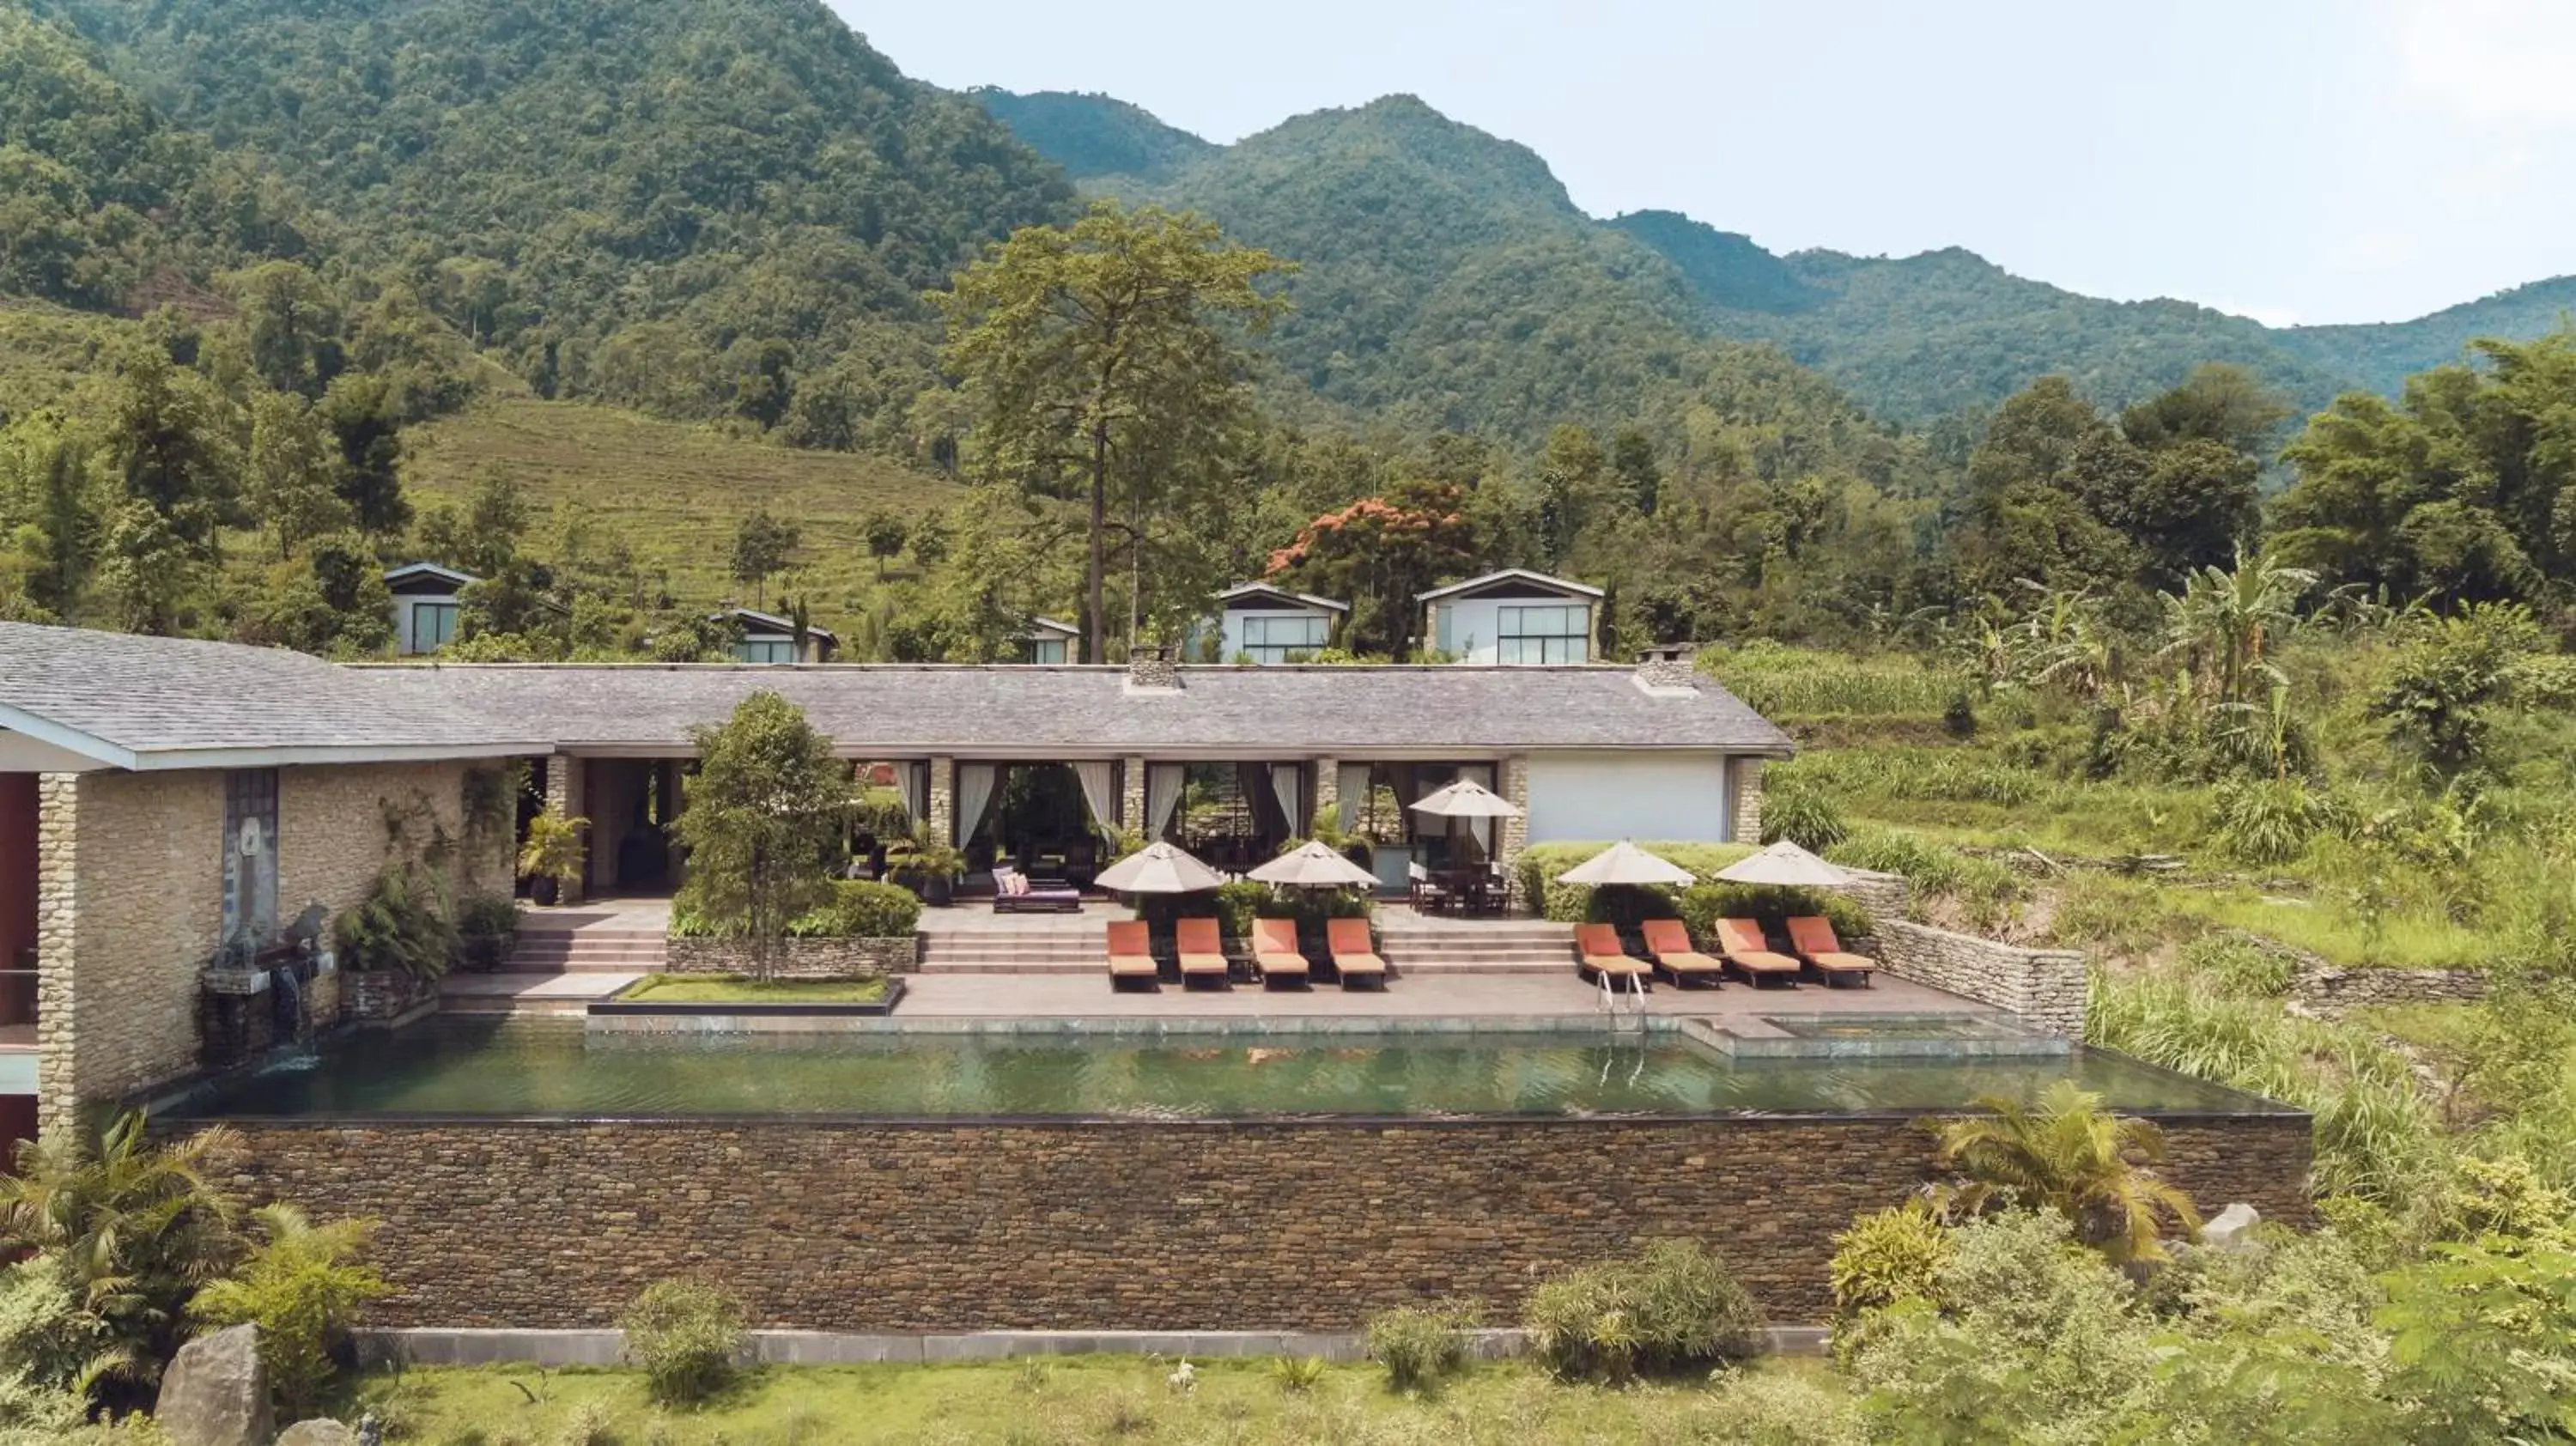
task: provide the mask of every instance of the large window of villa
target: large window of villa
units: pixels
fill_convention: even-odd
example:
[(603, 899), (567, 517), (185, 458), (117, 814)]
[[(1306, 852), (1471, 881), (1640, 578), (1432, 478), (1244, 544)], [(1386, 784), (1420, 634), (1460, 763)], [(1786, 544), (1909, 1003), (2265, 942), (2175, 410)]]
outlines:
[(1507, 665), (1526, 665), (1586, 663), (1589, 659), (1589, 609), (1587, 604), (1503, 607), (1498, 610), (1498, 662)]
[(1066, 642), (1060, 638), (1034, 638), (1029, 640), (1030, 660), (1033, 664), (1048, 665), (1060, 665), (1066, 662)]
[(415, 602), (410, 611), (411, 637), (407, 650), (416, 653), (431, 652), (454, 640), (460, 605), (454, 602)]
[(796, 648), (793, 639), (747, 638), (735, 643), (734, 654), (735, 659), (747, 663), (791, 663), (796, 661)]
[(1330, 619), (1312, 614), (1283, 614), (1272, 616), (1248, 615), (1242, 619), (1243, 652), (1256, 664), (1279, 664), (1292, 661), (1292, 656), (1309, 656), (1328, 645)]

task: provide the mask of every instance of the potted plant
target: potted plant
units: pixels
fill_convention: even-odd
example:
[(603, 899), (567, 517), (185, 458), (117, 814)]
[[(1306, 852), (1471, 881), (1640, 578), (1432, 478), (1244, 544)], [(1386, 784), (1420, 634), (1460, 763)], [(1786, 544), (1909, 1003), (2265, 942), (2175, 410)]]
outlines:
[(587, 818), (568, 818), (551, 806), (530, 819), (527, 836), (518, 857), (519, 874), (530, 881), (530, 897), (541, 906), (556, 903), (564, 885), (576, 882), (583, 872), (582, 832), (588, 825)]
[(910, 849), (888, 857), (887, 871), (893, 878), (911, 888), (933, 907), (946, 907), (952, 903), (955, 883), (965, 874), (966, 862), (963, 853), (954, 847), (931, 838), (926, 829), (916, 832)]

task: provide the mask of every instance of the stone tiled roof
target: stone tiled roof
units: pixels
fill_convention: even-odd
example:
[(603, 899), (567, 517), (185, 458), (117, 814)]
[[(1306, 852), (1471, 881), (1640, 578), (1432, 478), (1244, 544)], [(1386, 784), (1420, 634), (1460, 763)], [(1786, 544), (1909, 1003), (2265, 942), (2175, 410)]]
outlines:
[(1648, 693), (1625, 667), (1556, 668), (1247, 666), (1185, 668), (1179, 690), (1131, 691), (1124, 668), (1004, 666), (496, 666), (388, 669), (434, 699), (525, 726), (574, 748), (683, 746), (691, 725), (719, 721), (754, 689), (772, 688), (802, 706), (817, 727), (843, 745), (900, 751), (1009, 749), (1044, 757), (1049, 751), (1275, 749), (1320, 752), (1558, 748), (1654, 748), (1789, 753), (1788, 737), (1712, 681), (1691, 694)]
[[(0, 622), (0, 726), (46, 738), (107, 762), (151, 764), (154, 756), (251, 749), (314, 758), (470, 756), (546, 740), (464, 704), (404, 684), (382, 671), (350, 668), (282, 649)], [(162, 767), (185, 761), (164, 756)]]

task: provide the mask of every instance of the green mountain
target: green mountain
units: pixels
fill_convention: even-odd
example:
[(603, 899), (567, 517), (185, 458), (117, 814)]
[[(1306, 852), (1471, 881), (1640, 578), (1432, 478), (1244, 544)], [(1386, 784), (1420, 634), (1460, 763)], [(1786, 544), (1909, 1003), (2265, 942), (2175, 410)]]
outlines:
[(1180, 168), (1218, 149), (1213, 143), (1165, 123), (1135, 105), (1102, 94), (1055, 92), (1018, 93), (986, 86), (968, 93), (1038, 152), (1059, 165), (1077, 182), (1120, 175), (1151, 183), (1168, 180)]
[[(1029, 143), (1095, 191), (1203, 208), (1246, 238), (1302, 263), (1299, 318), (1282, 341), (1318, 389), (1361, 405), (1386, 405), (1422, 377), (1435, 385), (1420, 401), (1454, 415), (1461, 386), (1440, 365), (1462, 341), (1456, 309), (1493, 308), (1501, 324), (1543, 313), (1562, 353), (1568, 328), (1589, 329), (1604, 340), (1633, 326), (1660, 338), (1713, 336), (1770, 343), (1840, 384), (1877, 416), (1915, 424), (1990, 408), (2042, 375), (2065, 374), (2099, 403), (2121, 406), (2171, 387), (2204, 361), (2238, 363), (2310, 409), (2355, 386), (2392, 392), (2405, 374), (2453, 360), (2475, 336), (2533, 337), (2553, 328), (2576, 302), (2576, 277), (2546, 281), (2407, 323), (2277, 329), (2181, 300), (2106, 301), (2017, 276), (1957, 247), (1894, 260), (1812, 250), (1784, 256), (1675, 212), (1647, 210), (1599, 222), (1580, 212), (1534, 152), (1443, 118), (1411, 96), (1300, 117), (1230, 147), (1207, 146), (1108, 96), (1052, 95), (1043, 119), (979, 93)], [(1162, 178), (1100, 162), (1075, 141), (1110, 128), (1159, 136)], [(1540, 396), (1591, 396), (1623, 380), (1613, 375), (1496, 393), (1507, 409)], [(1505, 279), (1566, 289), (1541, 298), (1487, 289)], [(1617, 324), (1569, 318), (1572, 308), (1618, 312)], [(1551, 249), (1555, 264), (1530, 266), (1532, 247)], [(1522, 252), (1521, 265), (1498, 266), (1499, 251)], [(1478, 359), (1476, 371), (1512, 365)]]
[(972, 102), (907, 78), (815, 0), (45, 0), (98, 44), (113, 70), (175, 122), (269, 159), (347, 228), (354, 260), (399, 270), (439, 313), (548, 394), (615, 400), (682, 418), (737, 415), (829, 446), (883, 436), (926, 375), (934, 326), (919, 296), (1011, 228), (1066, 215), (1072, 194), (1063, 178)]

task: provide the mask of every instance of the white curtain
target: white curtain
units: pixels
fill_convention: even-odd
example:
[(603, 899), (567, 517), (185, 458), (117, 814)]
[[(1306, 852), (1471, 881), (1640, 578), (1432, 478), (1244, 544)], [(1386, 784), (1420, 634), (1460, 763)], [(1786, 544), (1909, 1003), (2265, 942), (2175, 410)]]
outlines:
[(1118, 802), (1113, 762), (1106, 760), (1079, 760), (1069, 764), (1076, 776), (1095, 828), (1102, 833), (1114, 833), (1118, 825)]
[(1287, 833), (1292, 836), (1303, 836), (1310, 821), (1300, 815), (1299, 804), (1301, 766), (1294, 763), (1274, 763), (1270, 770), (1271, 787), (1286, 823)]
[(1146, 830), (1149, 840), (1162, 838), (1173, 820), (1186, 788), (1186, 770), (1182, 764), (1149, 764), (1146, 773)]
[[(1477, 818), (1469, 821), (1469, 832), (1475, 837), (1481, 857), (1490, 860), (1493, 856), (1493, 847), (1497, 820), (1490, 818)], [(1459, 775), (1462, 779), (1472, 779), (1491, 790), (1496, 786), (1495, 768), (1492, 764), (1471, 765), (1460, 766)]]
[(1372, 771), (1371, 766), (1365, 763), (1341, 763), (1337, 770), (1337, 786), (1340, 829), (1347, 832), (1352, 830), (1360, 813), (1366, 806)]
[(908, 814), (916, 826), (925, 822), (928, 816), (929, 763), (925, 760), (914, 760), (902, 764), (903, 797)]
[(993, 764), (961, 763), (957, 766), (955, 842), (960, 848), (970, 841), (989, 804), (996, 784), (997, 770)]

